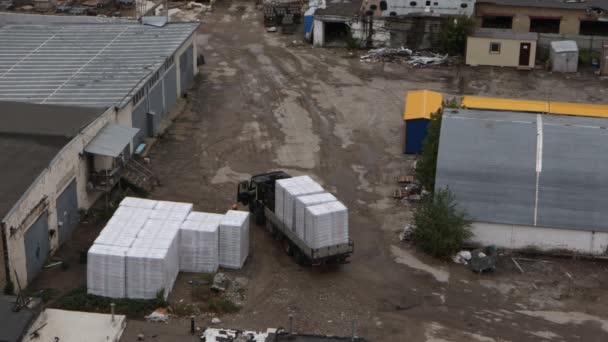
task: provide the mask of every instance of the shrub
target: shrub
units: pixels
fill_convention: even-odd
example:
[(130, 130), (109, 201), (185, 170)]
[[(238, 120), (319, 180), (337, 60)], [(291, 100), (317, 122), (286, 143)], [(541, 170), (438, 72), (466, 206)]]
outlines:
[(164, 298), (164, 290), (159, 291), (154, 299), (138, 299), (116, 298), (110, 298), (87, 294), (86, 288), (82, 287), (73, 290), (57, 300), (54, 304), (55, 308), (67, 310), (106, 313), (111, 313), (111, 303), (115, 303), (115, 313), (127, 315), (129, 317), (133, 317), (147, 315), (159, 307), (166, 307), (168, 304)]
[(440, 42), (444, 52), (453, 55), (464, 55), (466, 49), (467, 37), (472, 33), (476, 26), (476, 22), (474, 18), (459, 17), (457, 18), (451, 18), (444, 24), (440, 33)]
[(218, 313), (233, 313), (239, 311), (240, 307), (229, 300), (224, 298), (211, 298), (208, 303), (208, 307), (210, 311)]
[(442, 117), (442, 112), (438, 111), (437, 113), (432, 114), (427, 130), (427, 134), (423, 143), (422, 153), (419, 158), (416, 165), (416, 178), (425, 190), (432, 192), (434, 188), (438, 150)]
[(449, 189), (442, 189), (433, 194), (425, 195), (414, 214), (414, 220), (415, 226), (413, 230), (413, 237), (414, 243), (427, 253), (440, 258), (446, 258), (451, 256), (458, 252), (465, 240), (471, 237), (470, 224), (465, 218), (466, 212), (457, 210), (454, 196)]

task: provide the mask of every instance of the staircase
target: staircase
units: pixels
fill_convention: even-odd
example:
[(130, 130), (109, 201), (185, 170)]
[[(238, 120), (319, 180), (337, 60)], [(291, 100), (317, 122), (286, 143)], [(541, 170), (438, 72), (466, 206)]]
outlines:
[(154, 186), (159, 184), (158, 180), (150, 169), (141, 163), (131, 158), (126, 165), (122, 174), (122, 178), (136, 187), (147, 192), (151, 191)]

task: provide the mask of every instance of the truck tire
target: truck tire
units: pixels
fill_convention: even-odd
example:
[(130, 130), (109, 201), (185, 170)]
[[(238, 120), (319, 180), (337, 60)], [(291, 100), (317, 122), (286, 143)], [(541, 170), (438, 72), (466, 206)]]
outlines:
[(294, 250), (293, 246), (289, 240), (288, 239), (284, 239), (283, 242), (283, 246), (285, 251), (288, 256), (293, 256), (294, 254)]

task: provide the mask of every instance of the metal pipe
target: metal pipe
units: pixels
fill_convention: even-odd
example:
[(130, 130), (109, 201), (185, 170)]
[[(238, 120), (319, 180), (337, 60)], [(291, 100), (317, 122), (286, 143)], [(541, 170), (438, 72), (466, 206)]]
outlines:
[(114, 323), (115, 321), (115, 303), (112, 302), (110, 305), (111, 307), (111, 322)]
[(289, 334), (292, 334), (293, 332), (293, 315), (290, 314), (288, 317), (289, 317)]
[(354, 318), (351, 322), (351, 341), (353, 341), (354, 342), (356, 338), (355, 327), (355, 322)]

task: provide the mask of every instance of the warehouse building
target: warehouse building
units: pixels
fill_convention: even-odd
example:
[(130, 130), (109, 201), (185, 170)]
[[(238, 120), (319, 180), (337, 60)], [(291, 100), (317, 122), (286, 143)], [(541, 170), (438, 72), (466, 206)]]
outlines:
[(178, 99), (193, 83), (197, 72), (195, 36), (199, 23), (179, 23), (156, 27), (134, 24), (105, 24), (32, 26), (12, 25), (0, 27), (0, 97), (2, 112), (0, 119), (0, 160), (2, 181), (0, 185), (0, 230), (2, 241), (0, 249), (0, 288), (10, 279), (16, 286), (17, 277), (22, 287), (32, 281), (42, 268), (49, 256), (68, 239), (79, 220), (79, 209), (88, 209), (100, 195), (110, 190), (138, 164), (131, 156), (141, 142), (158, 133), (161, 123)]
[(608, 159), (605, 149), (608, 144), (608, 119), (574, 116), (459, 109), (444, 112), (442, 123), (436, 175), (436, 188), (449, 188), (455, 195), (458, 205), (467, 211), (468, 217), (472, 222), (473, 241), (484, 245), (491, 244), (506, 248), (518, 249), (532, 247), (542, 250), (564, 250), (588, 254), (606, 254), (608, 247), (608, 195), (606, 191)]
[(115, 24), (59, 25), (37, 26), (8, 25), (0, 28), (0, 101), (12, 101), (106, 108), (115, 106), (118, 111), (118, 123), (140, 129), (136, 139), (136, 144), (158, 133), (160, 123), (178, 99), (192, 84), (197, 71), (195, 34), (199, 23), (171, 23), (161, 27), (133, 24)]

